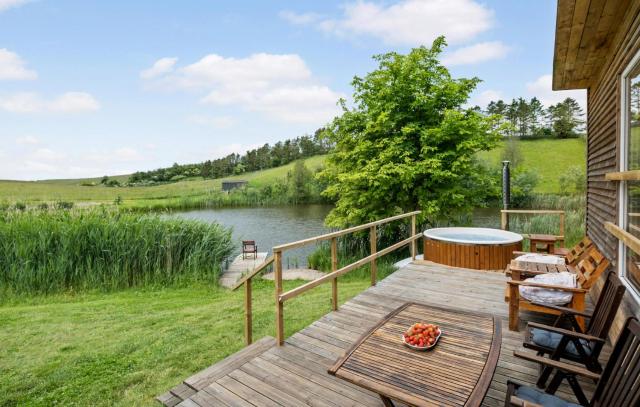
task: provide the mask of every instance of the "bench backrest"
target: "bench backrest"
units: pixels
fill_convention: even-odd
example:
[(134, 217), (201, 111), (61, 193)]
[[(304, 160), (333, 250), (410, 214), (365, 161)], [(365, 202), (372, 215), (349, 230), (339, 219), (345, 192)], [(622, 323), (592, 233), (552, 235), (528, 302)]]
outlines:
[(640, 324), (636, 318), (628, 318), (623, 330), (618, 339), (608, 362), (603, 372), (593, 397), (591, 405), (595, 407), (637, 407), (640, 403)]
[(577, 276), (577, 280), (580, 286), (585, 289), (590, 289), (591, 287), (609, 266), (610, 264), (609, 260), (605, 258), (603, 254), (593, 245), (587, 252), (583, 259), (579, 261), (575, 268)]
[(608, 270), (606, 276), (604, 286), (597, 301), (587, 329), (588, 334), (601, 338), (606, 339), (624, 295), (626, 288), (613, 270)]
[(566, 257), (567, 263), (570, 265), (574, 265), (578, 263), (581, 258), (585, 253), (593, 244), (592, 240), (586, 235), (583, 239), (570, 250)]

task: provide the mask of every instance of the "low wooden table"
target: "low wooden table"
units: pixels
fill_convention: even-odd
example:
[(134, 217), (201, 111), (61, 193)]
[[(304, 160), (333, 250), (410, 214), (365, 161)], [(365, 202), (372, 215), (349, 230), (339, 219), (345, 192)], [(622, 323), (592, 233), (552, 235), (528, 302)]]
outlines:
[[(529, 236), (530, 244), (530, 251), (536, 253), (542, 252), (550, 254), (554, 253), (555, 244), (558, 238), (554, 235), (542, 234), (532, 234)], [(540, 252), (538, 245), (543, 245)]]
[[(379, 394), (385, 406), (393, 406), (392, 399), (414, 406), (432, 406), (436, 405), (459, 406), (480, 406), (491, 382), (499, 357), (501, 342), (501, 322), (497, 317), (487, 314), (465, 311), (418, 303), (407, 303), (386, 316), (373, 328), (359, 339), (352, 348), (329, 369), (329, 373)], [(416, 322), (432, 323), (440, 326), (442, 334), (437, 345), (428, 351), (417, 351), (409, 348), (402, 343), (402, 334)]]

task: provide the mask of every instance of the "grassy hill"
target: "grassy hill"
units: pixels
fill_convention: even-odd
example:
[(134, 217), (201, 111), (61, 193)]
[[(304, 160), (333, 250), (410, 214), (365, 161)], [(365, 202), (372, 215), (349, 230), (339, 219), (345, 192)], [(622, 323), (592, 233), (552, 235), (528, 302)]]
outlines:
[[(117, 196), (121, 196), (123, 200), (155, 200), (189, 196), (195, 196), (205, 194), (213, 190), (220, 190), (222, 180), (247, 180), (250, 187), (261, 187), (286, 177), (287, 173), (293, 168), (293, 163), (279, 167), (215, 180), (193, 179), (164, 185), (137, 187), (106, 187), (101, 185), (91, 186), (82, 186), (83, 183), (99, 181), (100, 179), (51, 180), (39, 181), (0, 181), (0, 201), (20, 201), (33, 203), (63, 200), (90, 203), (112, 203)], [(324, 163), (324, 156), (317, 156), (305, 159), (305, 165), (313, 171)], [(126, 176), (114, 177), (122, 181), (126, 180)]]
[[(31, 203), (50, 202), (60, 200), (73, 201), (80, 204), (101, 203), (111, 203), (118, 195), (127, 203), (134, 201), (158, 201), (188, 196), (198, 196), (220, 189), (223, 180), (248, 180), (249, 186), (258, 188), (284, 178), (293, 167), (293, 163), (284, 166), (215, 180), (191, 179), (169, 184), (141, 187), (125, 187), (85, 186), (81, 185), (92, 182), (99, 183), (100, 178), (67, 180), (23, 181), (0, 181), (0, 202), (5, 201), (12, 202), (19, 201)], [(560, 193), (558, 178), (571, 166), (585, 166), (586, 145), (582, 139), (572, 139), (560, 140), (546, 139), (544, 140), (524, 140), (519, 142), (522, 154), (524, 167), (538, 173), (539, 183), (536, 190), (541, 193)], [(479, 157), (492, 165), (499, 166), (504, 146), (503, 142), (499, 147), (491, 151), (479, 153)], [(323, 165), (326, 156), (316, 156), (304, 160), (307, 167), (313, 170)], [(119, 176), (114, 178), (125, 181), (128, 176)]]
[[(533, 171), (540, 177), (535, 192), (556, 194), (560, 192), (559, 178), (566, 170), (574, 166), (586, 167), (586, 142), (581, 139), (543, 139), (541, 140), (522, 140), (518, 142), (522, 156), (522, 166), (526, 169)], [(502, 154), (505, 143), (503, 142), (499, 147), (491, 151), (479, 153), (479, 157), (492, 165), (501, 166)]]

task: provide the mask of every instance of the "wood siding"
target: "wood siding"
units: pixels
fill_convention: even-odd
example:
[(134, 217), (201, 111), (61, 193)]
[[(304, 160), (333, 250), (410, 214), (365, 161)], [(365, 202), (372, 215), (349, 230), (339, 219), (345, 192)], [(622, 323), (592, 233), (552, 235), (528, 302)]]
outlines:
[[(617, 266), (618, 240), (604, 228), (605, 222), (618, 223), (618, 191), (619, 181), (605, 181), (605, 174), (619, 170), (620, 89), (621, 74), (640, 47), (640, 1), (632, 1), (622, 19), (609, 52), (603, 60), (598, 74), (593, 80), (588, 92), (588, 130), (587, 153), (587, 207), (586, 220), (587, 234), (604, 254)], [(640, 315), (640, 307), (627, 292), (622, 308), (618, 313), (612, 331), (612, 336), (617, 337), (627, 317), (631, 315)], [(602, 287), (601, 281), (593, 293), (596, 298)]]

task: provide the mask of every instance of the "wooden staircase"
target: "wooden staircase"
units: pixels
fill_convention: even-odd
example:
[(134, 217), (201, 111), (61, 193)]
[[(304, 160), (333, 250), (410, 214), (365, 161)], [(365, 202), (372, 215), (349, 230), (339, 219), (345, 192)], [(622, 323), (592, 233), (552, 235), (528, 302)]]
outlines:
[(196, 393), (250, 361), (275, 346), (276, 342), (273, 337), (265, 337), (200, 372), (186, 379), (181, 383), (166, 393), (155, 398), (164, 405), (168, 407), (173, 407), (187, 399)]

